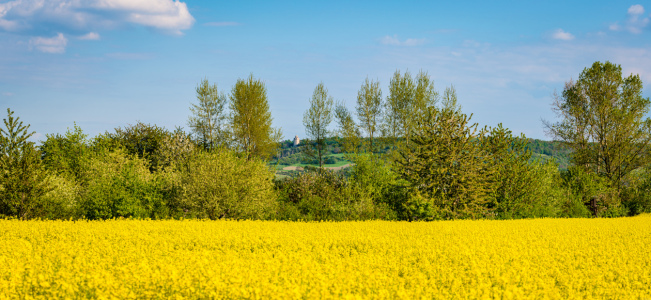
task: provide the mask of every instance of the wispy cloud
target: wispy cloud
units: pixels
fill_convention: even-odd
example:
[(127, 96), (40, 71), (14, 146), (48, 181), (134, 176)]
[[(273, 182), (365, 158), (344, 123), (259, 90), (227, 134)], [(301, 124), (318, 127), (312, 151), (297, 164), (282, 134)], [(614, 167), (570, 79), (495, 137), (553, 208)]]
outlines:
[(78, 39), (83, 40), (98, 40), (100, 39), (100, 35), (98, 33), (94, 32), (90, 32), (87, 34), (83, 35), (79, 37), (78, 38)]
[(188, 29), (194, 24), (195, 20), (188, 10), (186, 3), (175, 0), (91, 0), (84, 1), (72, 0), (14, 0), (0, 4), (0, 29), (12, 32), (29, 32), (36, 29), (45, 30), (52, 28), (65, 33), (72, 33), (103, 28), (113, 28), (126, 24), (136, 24), (174, 34), (182, 34), (182, 30)]
[(573, 40), (575, 37), (571, 33), (567, 32), (562, 29), (556, 29), (552, 34), (552, 38), (555, 39), (559, 40), (568, 41)]
[(208, 22), (203, 24), (205, 26), (220, 27), (237, 26), (241, 25), (240, 23), (236, 22)]
[(8, 97), (14, 96), (14, 93), (8, 92), (3, 92), (2, 95)]
[(650, 21), (649, 17), (644, 17), (645, 11), (644, 6), (637, 4), (629, 7), (627, 11), (628, 18), (623, 26), (616, 22), (610, 25), (609, 29), (613, 31), (620, 31), (625, 30), (634, 34), (639, 34), (649, 25)]
[(29, 44), (30, 50), (35, 48), (39, 51), (47, 53), (53, 53), (58, 54), (65, 53), (65, 49), (68, 41), (66, 37), (61, 33), (59, 33), (55, 36), (50, 38), (42, 37), (37, 37), (31, 38)]
[(398, 37), (397, 35), (390, 36), (388, 35), (386, 36), (385, 36), (380, 39), (380, 43), (384, 45), (401, 46), (417, 46), (422, 45), (424, 44), (426, 40), (424, 38), (420, 39), (410, 38), (401, 41)]
[(131, 53), (118, 52), (114, 53), (110, 53), (106, 54), (106, 56), (113, 59), (126, 60), (141, 60), (150, 59), (154, 57), (154, 55), (150, 53)]

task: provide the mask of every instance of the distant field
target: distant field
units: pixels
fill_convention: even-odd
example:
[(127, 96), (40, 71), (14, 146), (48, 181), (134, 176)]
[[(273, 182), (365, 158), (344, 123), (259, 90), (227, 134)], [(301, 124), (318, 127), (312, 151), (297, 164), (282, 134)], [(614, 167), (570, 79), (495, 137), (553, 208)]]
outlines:
[[(329, 168), (338, 168), (351, 164), (352, 162), (344, 159), (345, 155), (347, 154), (339, 153), (337, 154), (332, 154), (327, 156), (331, 157), (335, 157), (336, 158), (343, 159), (334, 164), (324, 164), (324, 167)], [(288, 170), (287, 167), (302, 167), (300, 168), (307, 166), (315, 167), (319, 167), (319, 165), (317, 164), (307, 164), (297, 163), (289, 165), (278, 164), (270, 163), (275, 166), (277, 170), (284, 170), (282, 169)]]
[(164, 298), (330, 299), (367, 298), (410, 299), (531, 299), (648, 299), (651, 295), (651, 215), (630, 218), (608, 219), (550, 219), (495, 221), (447, 221), (424, 223), (373, 221), (364, 222), (316, 223), (257, 221), (149, 221), (123, 220), (101, 221), (30, 221), (0, 220), (0, 298), (16, 299), (91, 298), (137, 299)]

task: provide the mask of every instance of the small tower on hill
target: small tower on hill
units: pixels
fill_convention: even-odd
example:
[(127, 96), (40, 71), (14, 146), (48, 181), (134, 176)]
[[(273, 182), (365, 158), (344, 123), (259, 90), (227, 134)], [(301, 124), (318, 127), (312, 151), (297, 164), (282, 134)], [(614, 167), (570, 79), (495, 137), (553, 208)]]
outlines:
[(300, 144), (300, 140), (298, 136), (296, 135), (293, 141), (293, 146), (295, 147), (299, 145)]

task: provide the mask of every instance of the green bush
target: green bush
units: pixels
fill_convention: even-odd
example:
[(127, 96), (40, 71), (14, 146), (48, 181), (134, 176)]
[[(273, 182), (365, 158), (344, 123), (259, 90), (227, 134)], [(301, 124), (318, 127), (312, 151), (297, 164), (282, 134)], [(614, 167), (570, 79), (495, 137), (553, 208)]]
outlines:
[(222, 218), (237, 219), (264, 219), (274, 215), (276, 208), (276, 197), (273, 187), (274, 174), (263, 160), (257, 159), (248, 160), (237, 156), (231, 151), (224, 150), (211, 153), (198, 153), (183, 166), (179, 166), (181, 191), (177, 203), (190, 214), (202, 218), (218, 219)]
[(578, 166), (572, 166), (561, 173), (563, 185), (569, 192), (569, 202), (565, 206), (566, 210), (565, 215), (571, 217), (583, 217), (586, 212), (578, 208), (578, 203), (582, 203), (593, 217), (614, 217), (627, 215), (627, 211), (622, 205), (620, 200), (618, 191), (609, 185), (609, 181), (605, 178), (601, 177)]
[(162, 194), (163, 186), (157, 175), (150, 172), (147, 161), (134, 155), (126, 154), (124, 150), (119, 149), (112, 151), (102, 151), (96, 154), (90, 159), (85, 167), (82, 184), (83, 188), (80, 204), (82, 215), (89, 219), (105, 219), (119, 217), (150, 218), (165, 218), (169, 216), (168, 209)]
[(332, 220), (336, 221), (353, 220), (384, 219), (396, 219), (395, 213), (385, 203), (374, 203), (373, 198), (360, 191), (357, 186), (348, 181), (344, 173), (328, 170), (309, 169), (297, 176), (276, 181), (276, 188), (279, 192), (280, 198), (279, 210), (276, 218), (283, 220)]
[(79, 204), (81, 188), (74, 179), (73, 177), (50, 174), (47, 181), (49, 186), (48, 192), (42, 196), (39, 202), (39, 216), (45, 219), (79, 219), (82, 215)]
[(645, 168), (641, 168), (631, 173), (622, 191), (623, 204), (628, 210), (628, 215), (636, 215), (644, 213), (651, 213), (651, 168), (647, 167)]
[(561, 213), (561, 203), (566, 200), (566, 196), (565, 191), (561, 185), (561, 178), (558, 166), (552, 159), (547, 161), (536, 161), (528, 162), (523, 167), (520, 172), (511, 173), (509, 178), (505, 178), (504, 181), (515, 182), (519, 182), (525, 184), (518, 187), (523, 191), (518, 196), (510, 199), (506, 198), (502, 198), (496, 209), (496, 218), (501, 219), (535, 218), (550, 217), (558, 217)]

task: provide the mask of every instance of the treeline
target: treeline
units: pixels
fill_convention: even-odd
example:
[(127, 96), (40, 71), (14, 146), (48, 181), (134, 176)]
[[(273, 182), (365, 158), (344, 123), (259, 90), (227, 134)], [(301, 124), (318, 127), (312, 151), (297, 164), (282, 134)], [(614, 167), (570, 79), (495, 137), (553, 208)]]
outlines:
[[(571, 150), (558, 141), (548, 141), (536, 139), (526, 138), (526, 148), (532, 152), (531, 160), (537, 159), (542, 160), (555, 160), (560, 169), (566, 170), (569, 166)], [(288, 165), (299, 164), (309, 164), (318, 165), (319, 163), (317, 159), (304, 154), (302, 147), (305, 147), (305, 143), (294, 146), (292, 140), (285, 140), (281, 142), (278, 154), (273, 156), (270, 164)], [(336, 163), (339, 158), (334, 156), (338, 154), (345, 154), (342, 149), (344, 148), (342, 139), (336, 136), (326, 138), (324, 163), (329, 164)], [(385, 155), (397, 145), (386, 143), (380, 140), (379, 143), (383, 147), (377, 147), (373, 154)], [(368, 137), (361, 137), (361, 144), (369, 143)]]
[[(568, 82), (562, 94), (555, 98), (555, 110), (561, 119), (558, 123), (545, 122), (546, 129), (565, 149), (570, 161), (567, 169), (560, 169), (557, 160), (533, 156), (532, 147), (538, 147), (548, 156), (559, 149), (533, 142), (502, 127), (479, 127), (458, 105), (454, 88), (448, 87), (440, 97), (428, 75), (421, 71), (416, 77), (396, 72), (390, 82), (388, 97), (382, 97), (379, 82), (366, 79), (360, 89), (354, 113), (333, 101), (323, 83), (317, 86), (303, 120), (310, 139), (302, 140), (301, 152), (322, 164), (332, 151), (333, 138), (354, 165), (339, 173), (313, 167), (290, 178), (276, 179), (268, 161), (273, 157), (283, 157), (296, 149), (280, 141), (280, 131), (271, 127), (271, 117), (264, 83), (251, 77), (238, 80), (227, 97), (205, 79), (197, 87), (197, 103), (192, 104), (188, 133), (179, 128), (173, 131), (148, 124), (138, 123), (90, 138), (76, 125), (65, 134), (48, 135), (38, 146), (28, 140), (31, 133), (9, 109), (0, 134), (0, 214), (4, 217), (69, 219), (146, 218), (211, 218), (301, 220), (428, 220), (474, 218), (501, 219), (543, 217), (615, 217), (651, 212), (651, 175), (649, 149), (651, 138), (651, 120), (644, 118), (651, 102), (641, 96), (642, 85), (638, 76), (622, 77), (619, 65), (596, 63), (582, 72), (576, 82)], [(328, 130), (334, 120), (337, 130)]]

